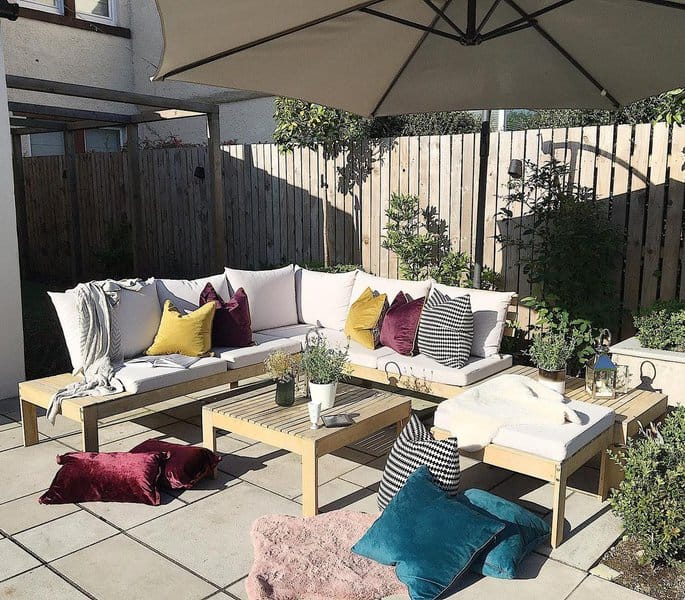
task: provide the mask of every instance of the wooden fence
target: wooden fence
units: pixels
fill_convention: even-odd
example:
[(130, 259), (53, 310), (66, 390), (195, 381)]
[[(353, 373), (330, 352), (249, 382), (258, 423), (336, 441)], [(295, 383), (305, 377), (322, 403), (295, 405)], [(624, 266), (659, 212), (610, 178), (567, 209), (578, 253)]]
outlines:
[[(286, 155), (270, 144), (226, 146), (223, 159), (227, 263), (238, 268), (256, 268), (292, 262), (323, 262), (360, 264), (371, 273), (395, 277), (399, 271), (396, 256), (382, 248), (385, 213), (391, 192), (418, 194), (422, 206), (432, 206), (446, 223), (453, 248), (472, 254), (478, 181), (479, 134), (385, 139), (358, 147), (329, 159), (322, 152), (300, 147)], [(613, 221), (625, 229), (624, 266), (617, 275), (617, 297), (629, 312), (660, 298), (685, 298), (683, 234), (683, 205), (685, 190), (685, 128), (647, 124), (493, 133), (488, 167), (485, 263), (502, 273), (502, 287), (527, 295), (531, 289), (514, 256), (505, 254), (494, 237), (502, 223), (495, 218), (507, 192), (509, 162), (513, 157), (541, 164), (553, 157), (570, 165), (572, 181), (595, 189), (597, 200), (604, 201)], [(202, 177), (208, 159), (206, 147), (141, 151), (144, 238), (143, 275), (194, 277), (211, 271), (212, 215), (208, 180)], [(27, 233), (25, 262), (30, 276), (53, 280), (70, 278), (69, 210), (62, 157), (23, 159)], [(128, 219), (127, 163), (122, 154), (87, 154), (78, 156), (78, 199), (84, 279), (104, 276), (102, 255), (116, 246), (118, 234)]]

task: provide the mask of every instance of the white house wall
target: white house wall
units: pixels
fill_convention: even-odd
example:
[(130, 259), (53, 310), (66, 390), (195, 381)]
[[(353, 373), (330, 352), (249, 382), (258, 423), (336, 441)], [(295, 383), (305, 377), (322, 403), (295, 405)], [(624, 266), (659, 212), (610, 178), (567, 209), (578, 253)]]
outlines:
[[(24, 362), (24, 352), (20, 284), (12, 163), (12, 155), (7, 104), (7, 94), (2, 49), (0, 44), (0, 398), (17, 396), (17, 383), (25, 379)], [(0, 25), (0, 41), (4, 34), (4, 25)]]

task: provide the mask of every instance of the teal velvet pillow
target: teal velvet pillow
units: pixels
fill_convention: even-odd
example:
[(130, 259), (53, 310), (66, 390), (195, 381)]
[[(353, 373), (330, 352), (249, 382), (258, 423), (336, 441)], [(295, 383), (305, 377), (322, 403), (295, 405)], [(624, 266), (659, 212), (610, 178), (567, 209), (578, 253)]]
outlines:
[(407, 585), (412, 600), (433, 600), (455, 584), (468, 570), (473, 560), (494, 541), (498, 533), (504, 529), (504, 524), (482, 514), (451, 498), (435, 484), (427, 467), (422, 465), (413, 473), (367, 532), (352, 548), (353, 552), (386, 565), (394, 565), (399, 579)]
[(505, 524), (504, 530), (499, 534), (496, 543), (476, 558), (471, 567), (471, 571), (487, 576), (504, 579), (515, 579), (520, 563), (527, 556), (550, 535), (550, 526), (540, 517), (512, 502), (501, 498), (482, 490), (470, 489), (457, 496), (455, 500), (470, 508)]

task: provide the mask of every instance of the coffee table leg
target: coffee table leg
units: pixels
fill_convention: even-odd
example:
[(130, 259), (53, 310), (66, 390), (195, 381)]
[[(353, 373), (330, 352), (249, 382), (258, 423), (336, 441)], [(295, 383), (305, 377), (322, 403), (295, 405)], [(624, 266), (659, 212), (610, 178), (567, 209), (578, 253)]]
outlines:
[[(211, 418), (207, 413), (203, 413), (202, 418), (203, 443), (203, 447), (212, 451), (212, 452), (216, 452), (216, 430), (213, 425)], [(210, 477), (215, 480), (217, 474), (217, 470), (215, 467)]]
[(318, 470), (317, 459), (314, 444), (303, 448), (302, 459), (302, 511), (304, 516), (315, 516), (318, 512)]

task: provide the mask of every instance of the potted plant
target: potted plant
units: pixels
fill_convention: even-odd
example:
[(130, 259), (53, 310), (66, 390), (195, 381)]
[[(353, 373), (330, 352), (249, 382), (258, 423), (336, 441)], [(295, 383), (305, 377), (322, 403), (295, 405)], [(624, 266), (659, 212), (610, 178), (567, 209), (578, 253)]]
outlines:
[(295, 381), (299, 368), (299, 357), (282, 351), (275, 351), (268, 356), (265, 360), (265, 369), (276, 383), (276, 395), (275, 402), (280, 406), (293, 406), (295, 398)]
[(575, 351), (575, 343), (571, 340), (561, 331), (549, 331), (535, 335), (527, 352), (533, 363), (538, 369), (538, 381), (547, 387), (563, 394), (565, 390), (566, 372), (567, 363)]
[(301, 362), (302, 369), (308, 378), (311, 398), (313, 403), (320, 404), (322, 410), (334, 407), (338, 380), (347, 375), (349, 369), (347, 348), (343, 349), (329, 348), (325, 339), (319, 337), (309, 342), (303, 352)]

